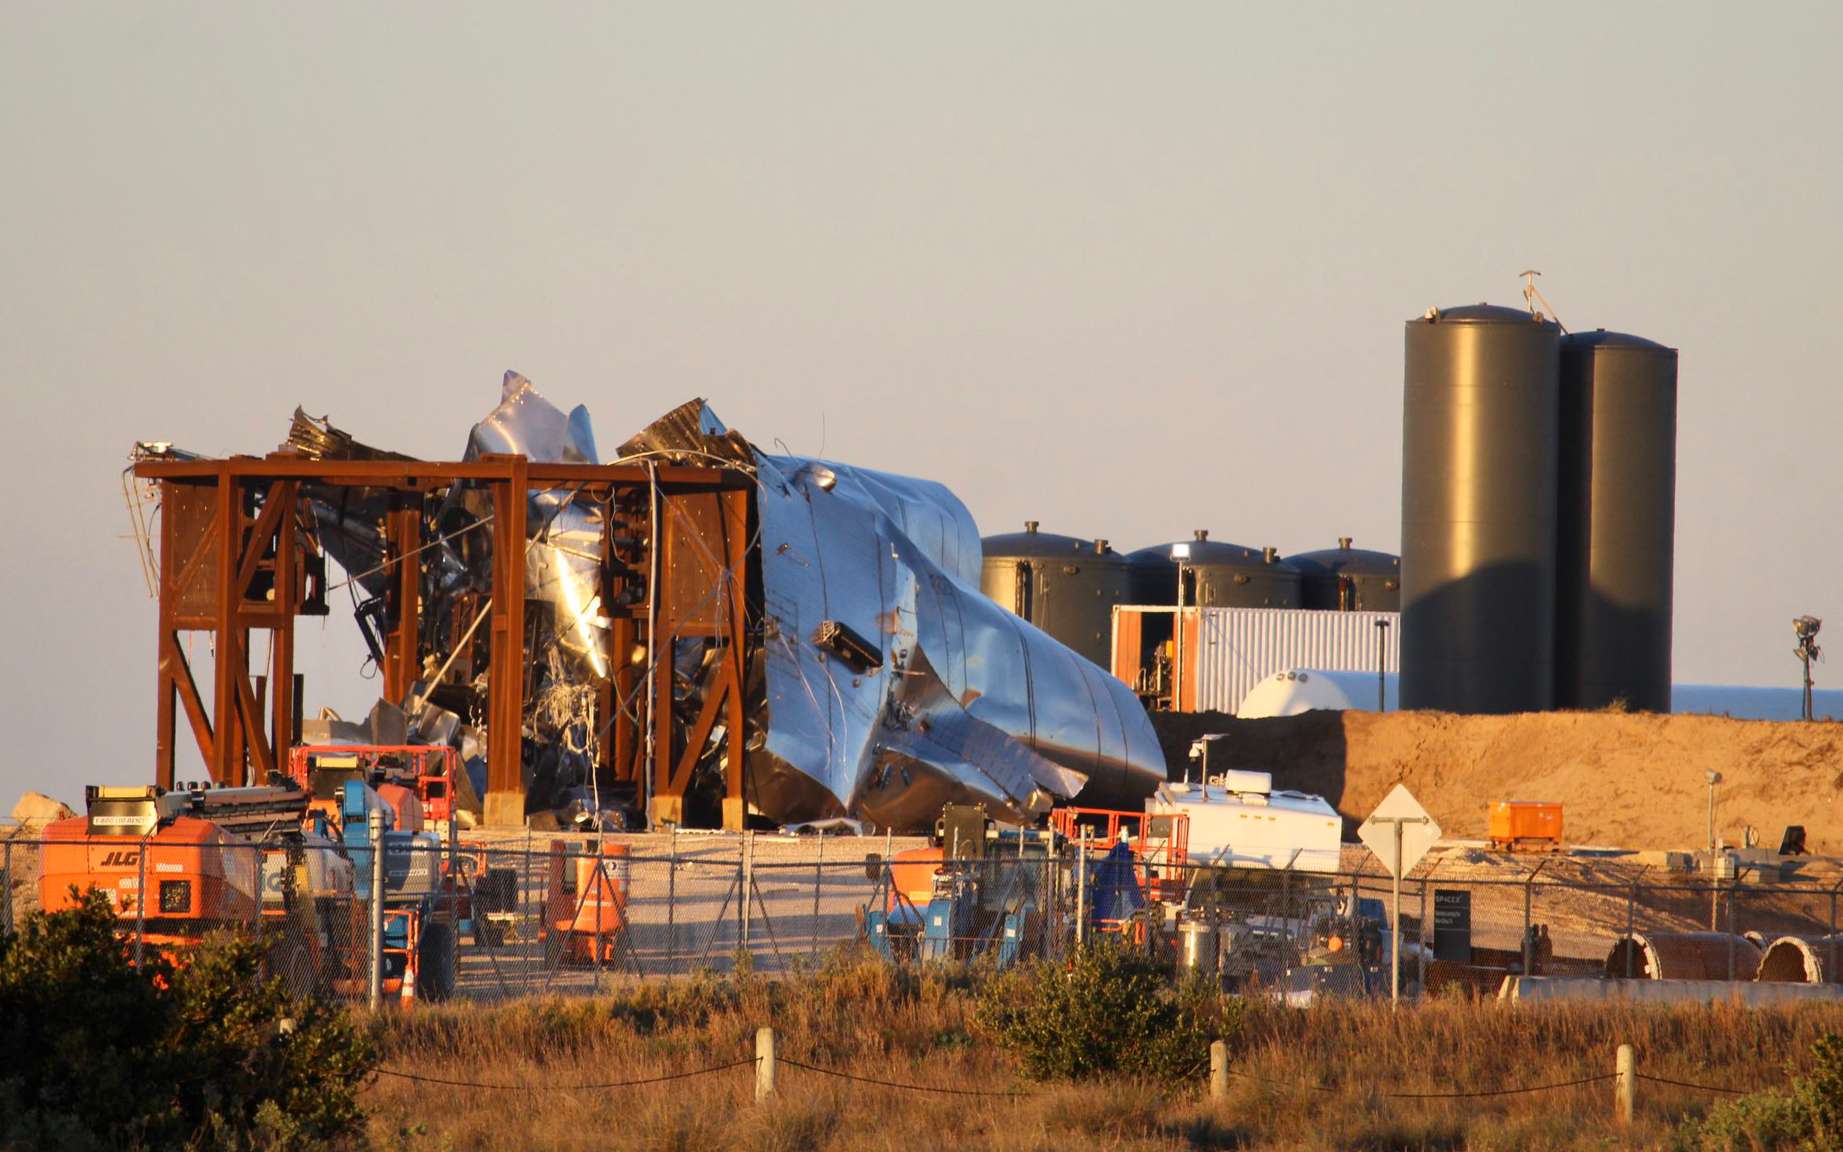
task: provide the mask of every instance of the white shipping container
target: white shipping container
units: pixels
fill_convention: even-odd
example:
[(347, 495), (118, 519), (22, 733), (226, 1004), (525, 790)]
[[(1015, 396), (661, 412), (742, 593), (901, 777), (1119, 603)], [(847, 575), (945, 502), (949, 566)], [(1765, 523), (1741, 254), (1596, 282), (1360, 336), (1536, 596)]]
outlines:
[(1378, 622), (1387, 622), (1383, 660), (1385, 672), (1398, 672), (1400, 613), (1210, 607), (1184, 610), (1199, 613), (1196, 652), (1184, 663), (1195, 672), (1195, 709), (1235, 713), (1251, 690), (1272, 674), (1294, 668), (1376, 673), (1378, 656)]

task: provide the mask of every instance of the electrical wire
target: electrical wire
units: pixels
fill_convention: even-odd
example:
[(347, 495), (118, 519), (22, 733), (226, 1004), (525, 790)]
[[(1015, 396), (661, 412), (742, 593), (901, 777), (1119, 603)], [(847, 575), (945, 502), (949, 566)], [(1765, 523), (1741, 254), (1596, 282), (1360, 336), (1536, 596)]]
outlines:
[(381, 1075), (419, 1083), (451, 1087), (486, 1090), (527, 1091), (591, 1091), (640, 1086), (687, 1079), (732, 1069), (756, 1063), (752, 1057), (708, 1067), (652, 1077), (606, 1082), (582, 1084), (558, 1084), (554, 1083), (514, 1084), (463, 1081), (428, 1076), (380, 1066), (376, 1071)]

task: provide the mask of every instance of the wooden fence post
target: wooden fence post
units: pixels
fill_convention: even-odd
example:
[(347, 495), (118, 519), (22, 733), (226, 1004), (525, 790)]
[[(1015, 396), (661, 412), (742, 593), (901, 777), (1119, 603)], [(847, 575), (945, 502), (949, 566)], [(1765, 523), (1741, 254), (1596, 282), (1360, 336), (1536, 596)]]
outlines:
[(759, 1104), (775, 1093), (775, 1034), (771, 1027), (762, 1027), (757, 1030), (756, 1037), (755, 1101)]
[(1228, 1089), (1228, 1053), (1226, 1043), (1220, 1039), (1211, 1043), (1209, 1051), (1209, 1095), (1212, 1100), (1220, 1100), (1226, 1097)]
[(1629, 1125), (1634, 1119), (1637, 1081), (1635, 1051), (1630, 1044), (1621, 1044), (1616, 1051), (1616, 1107), (1618, 1120), (1623, 1124)]

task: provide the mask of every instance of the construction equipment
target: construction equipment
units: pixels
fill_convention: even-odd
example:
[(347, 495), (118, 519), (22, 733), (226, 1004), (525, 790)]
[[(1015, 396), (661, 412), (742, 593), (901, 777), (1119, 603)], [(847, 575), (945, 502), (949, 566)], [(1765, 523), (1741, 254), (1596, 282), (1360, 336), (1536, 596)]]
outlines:
[(964, 961), (988, 957), (1000, 968), (1041, 947), (1040, 913), (1045, 882), (1050, 879), (1055, 833), (991, 820), (982, 805), (946, 805), (937, 824), (934, 846), (905, 850), (887, 861), (874, 853), (866, 858), (866, 876), (875, 883), (870, 901), (859, 912), (866, 939), (879, 954), (893, 961)]
[(90, 887), (105, 893), (121, 918), (139, 926), (141, 944), (174, 959), (213, 929), (236, 926), (255, 927), (263, 908), (261, 874), (265, 867), (265, 843), (278, 834), (299, 835), (307, 796), (294, 787), (202, 788), (168, 791), (152, 786), (90, 786), (85, 789), (86, 814), (47, 825), (40, 880), (41, 906), (51, 912), (71, 907)]
[(1103, 852), (1124, 839), (1139, 870), (1143, 889), (1154, 900), (1168, 902), (1181, 898), (1190, 862), (1189, 848), (1190, 816), (1186, 813), (1130, 811), (1081, 807), (1064, 807), (1051, 812), (1051, 827), (1057, 835), (1072, 843), (1086, 842)]
[(627, 897), (630, 881), (628, 847), (618, 843), (554, 842), (547, 860), (545, 914), (539, 930), (548, 969), (566, 965), (594, 965), (617, 962), (617, 951), (627, 945), (626, 929)]
[(1561, 803), (1526, 801), (1499, 801), (1489, 805), (1487, 835), (1492, 848), (1506, 852), (1527, 851), (1555, 851), (1561, 847), (1563, 820), (1563, 807)]
[(329, 809), (337, 803), (338, 789), (348, 779), (358, 779), (374, 785), (387, 784), (404, 787), (416, 794), (426, 820), (436, 824), (445, 824), (456, 809), (457, 791), (467, 787), (460, 773), (458, 752), (448, 745), (298, 745), (289, 750), (289, 777), (304, 789), (310, 791)]
[[(383, 872), (383, 995), (407, 1006), (419, 998), (434, 1001), (446, 1000), (456, 987), (455, 944), (462, 919), (454, 886), (446, 884), (441, 839), (416, 827), (375, 789), (362, 781), (350, 778), (341, 785), (340, 838), (356, 872), (356, 911), (369, 904), (373, 854), (366, 820), (374, 808), (383, 814), (384, 828), (380, 849)], [(348, 971), (363, 970), (348, 962)]]

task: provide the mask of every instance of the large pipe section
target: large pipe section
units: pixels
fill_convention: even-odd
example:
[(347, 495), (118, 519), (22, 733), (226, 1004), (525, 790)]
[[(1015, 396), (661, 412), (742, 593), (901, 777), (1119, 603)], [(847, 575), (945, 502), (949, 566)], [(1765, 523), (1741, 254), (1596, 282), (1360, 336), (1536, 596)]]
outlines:
[(1547, 709), (1553, 704), (1560, 327), (1527, 311), (1484, 305), (1433, 311), (1406, 324), (1403, 449), (1401, 706), (1483, 714)]
[(1559, 512), (1555, 706), (1596, 710), (1620, 701), (1637, 710), (1670, 712), (1673, 581), (1677, 351), (1643, 338), (1600, 330), (1567, 335), (1560, 342)]

